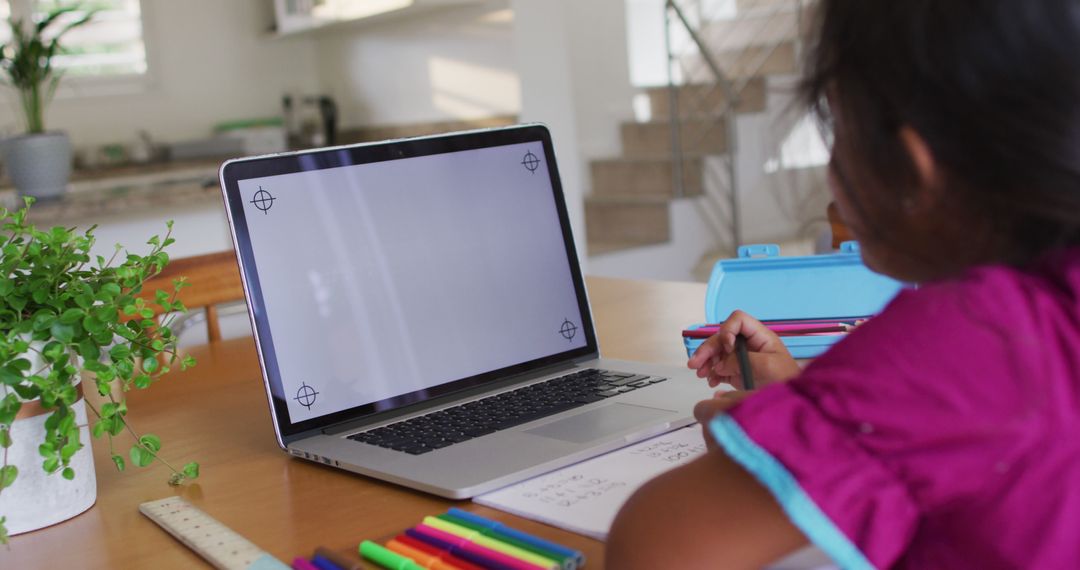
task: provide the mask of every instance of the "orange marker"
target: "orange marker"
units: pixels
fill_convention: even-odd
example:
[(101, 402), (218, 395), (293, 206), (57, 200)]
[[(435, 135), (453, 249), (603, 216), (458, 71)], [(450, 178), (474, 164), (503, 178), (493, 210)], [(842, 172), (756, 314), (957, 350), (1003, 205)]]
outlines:
[(388, 549), (398, 554), (409, 558), (424, 568), (432, 570), (461, 570), (460, 568), (443, 560), (438, 557), (421, 551), (406, 545), (396, 540), (391, 540), (384, 546)]

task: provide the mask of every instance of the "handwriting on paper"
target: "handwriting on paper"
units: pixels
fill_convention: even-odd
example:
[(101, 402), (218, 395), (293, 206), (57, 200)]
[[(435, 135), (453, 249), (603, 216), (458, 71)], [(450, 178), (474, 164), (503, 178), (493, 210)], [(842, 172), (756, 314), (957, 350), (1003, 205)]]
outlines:
[(706, 446), (699, 426), (691, 426), (654, 438), (476, 498), (476, 502), (591, 536), (604, 539), (618, 510), (636, 489), (650, 479), (681, 464), (687, 463), (705, 452)]

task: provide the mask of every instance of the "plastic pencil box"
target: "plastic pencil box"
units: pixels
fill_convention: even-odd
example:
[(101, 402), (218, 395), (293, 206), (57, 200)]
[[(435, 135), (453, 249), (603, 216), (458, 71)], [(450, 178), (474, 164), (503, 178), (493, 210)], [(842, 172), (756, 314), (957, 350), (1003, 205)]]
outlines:
[[(736, 258), (720, 260), (715, 264), (708, 283), (705, 301), (705, 317), (708, 323), (722, 323), (734, 310), (741, 310), (761, 320), (825, 319), (868, 316), (876, 314), (905, 286), (900, 282), (870, 271), (862, 261), (857, 242), (843, 242), (837, 253), (781, 258), (779, 245), (772, 244), (739, 246)], [(786, 336), (781, 338), (795, 358), (811, 358), (819, 355), (845, 335), (841, 334)], [(688, 356), (692, 354), (705, 339), (683, 337)], [(695, 329), (705, 325), (697, 324), (686, 328)]]

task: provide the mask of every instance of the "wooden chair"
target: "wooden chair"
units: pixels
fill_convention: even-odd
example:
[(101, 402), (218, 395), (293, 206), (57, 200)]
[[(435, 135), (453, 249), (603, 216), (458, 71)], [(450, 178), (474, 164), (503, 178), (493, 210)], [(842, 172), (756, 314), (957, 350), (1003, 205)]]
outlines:
[(169, 291), (173, 289), (172, 281), (180, 276), (185, 277), (190, 286), (183, 288), (178, 296), (188, 309), (205, 308), (208, 341), (212, 343), (222, 340), (217, 305), (244, 299), (244, 293), (235, 253), (231, 251), (220, 252), (172, 260), (162, 272), (145, 283), (140, 296), (150, 303), (150, 308), (160, 312), (160, 308), (152, 304), (154, 294), (158, 289)]
[(832, 233), (832, 249), (838, 249), (843, 242), (856, 240), (849, 229), (840, 218), (838, 210), (835, 202), (830, 202), (827, 208), (827, 215)]

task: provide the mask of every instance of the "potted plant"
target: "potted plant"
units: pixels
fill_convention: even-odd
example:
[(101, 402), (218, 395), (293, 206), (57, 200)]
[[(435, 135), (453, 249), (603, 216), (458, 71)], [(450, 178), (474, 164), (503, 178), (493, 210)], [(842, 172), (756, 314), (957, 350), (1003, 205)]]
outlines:
[[(14, 213), (0, 207), (0, 541), (6, 541), (5, 518), (13, 535), (68, 519), (91, 507), (97, 494), (88, 436), (107, 436), (113, 463), (122, 471), (129, 462), (142, 467), (158, 459), (171, 469), (171, 485), (198, 477), (198, 464), (192, 462), (177, 470), (160, 458), (161, 441), (156, 435), (136, 433), (127, 422), (126, 390), (147, 388), (177, 364), (184, 370), (195, 363), (190, 356), (179, 358), (168, 316), (157, 322), (152, 305), (172, 316), (187, 310), (175, 296), (186, 283), (175, 279), (172, 292), (156, 291), (149, 303), (142, 287), (146, 280), (160, 273), (169, 260), (164, 248), (173, 243), (170, 221), (164, 239), (154, 235), (147, 243), (149, 251), (143, 255), (127, 252), (118, 245), (111, 259), (90, 254), (95, 241), (92, 228), (81, 233), (61, 226), (42, 232), (26, 221), (32, 198), (25, 198), (26, 206)], [(126, 433), (134, 441), (125, 455), (115, 451), (113, 438)], [(84, 385), (100, 397), (98, 407), (80, 395)]]
[(65, 191), (71, 170), (72, 148), (67, 134), (61, 131), (45, 132), (44, 109), (55, 93), (62, 74), (53, 67), (53, 57), (63, 51), (59, 41), (69, 31), (90, 21), (95, 12), (89, 10), (81, 17), (57, 29), (65, 14), (81, 10), (80, 5), (57, 8), (48, 13), (43, 20), (35, 24), (16, 19), (9, 20), (11, 42), (0, 46), (0, 63), (5, 83), (16, 90), (26, 123), (26, 134), (5, 141), (3, 154), (9, 177), (22, 195), (43, 198), (59, 196)]

